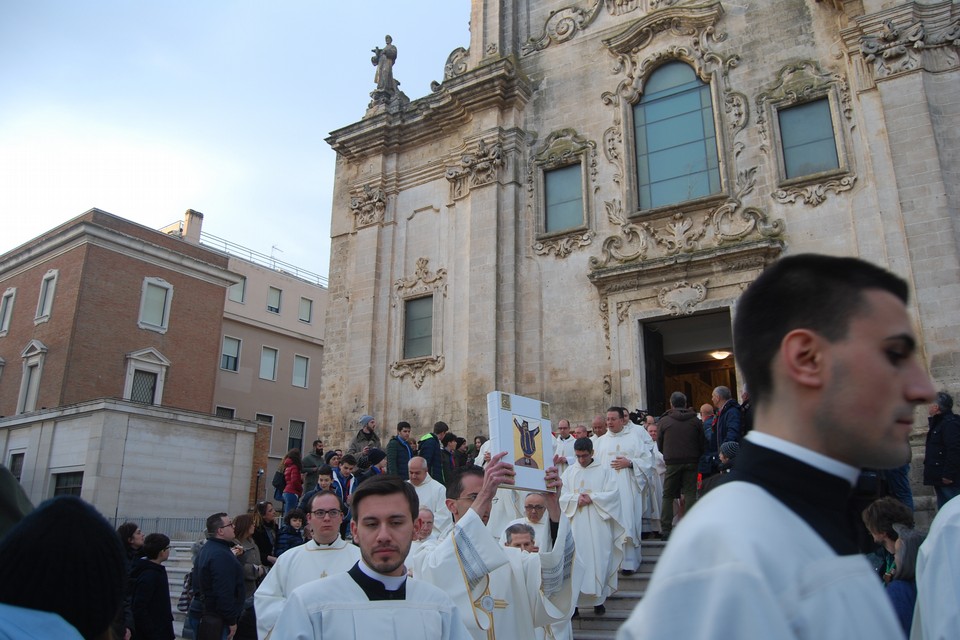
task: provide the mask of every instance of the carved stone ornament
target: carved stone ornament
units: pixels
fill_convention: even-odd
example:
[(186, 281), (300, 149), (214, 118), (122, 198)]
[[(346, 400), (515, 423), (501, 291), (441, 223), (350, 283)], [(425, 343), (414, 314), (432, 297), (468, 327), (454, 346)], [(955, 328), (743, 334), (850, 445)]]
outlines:
[(451, 199), (455, 200), (467, 196), (472, 187), (477, 187), (492, 183), (496, 180), (499, 170), (503, 165), (502, 145), (498, 142), (488, 146), (481, 138), (475, 153), (464, 154), (461, 158), (460, 166), (448, 167), (446, 173), (446, 178), (451, 184)]
[(363, 184), (361, 193), (351, 198), (350, 207), (354, 214), (355, 229), (357, 229), (381, 223), (384, 219), (386, 204), (386, 196), (382, 188)]
[(658, 292), (658, 301), (661, 307), (667, 310), (675, 316), (692, 314), (697, 304), (704, 300), (707, 292), (706, 281), (692, 283), (685, 281), (680, 281), (671, 286), (660, 288)]
[(828, 180), (824, 182), (802, 186), (789, 187), (776, 190), (771, 196), (780, 203), (793, 203), (799, 200), (810, 206), (816, 206), (825, 201), (828, 192), (840, 193), (852, 189), (856, 180), (856, 175), (849, 175), (841, 178)]
[(558, 258), (565, 258), (574, 250), (585, 247), (591, 244), (595, 233), (591, 231), (579, 232), (575, 234), (536, 242), (532, 247), (537, 255), (546, 255), (553, 254)]
[(596, 0), (592, 7), (585, 9), (574, 6), (565, 7), (551, 13), (546, 22), (541, 35), (530, 38), (521, 48), (521, 55), (525, 56), (545, 49), (553, 43), (563, 43), (573, 38), (578, 32), (591, 24), (599, 14), (605, 0)]
[[(860, 52), (866, 62), (872, 64), (876, 80), (925, 67), (933, 72), (957, 67), (960, 63), (960, 16), (955, 17), (946, 24), (928, 24), (926, 20), (915, 16), (899, 26), (890, 19), (884, 20), (880, 32), (875, 35), (864, 35), (860, 41)], [(925, 63), (924, 57), (930, 58), (929, 65)]]
[(737, 173), (736, 190), (732, 197), (711, 209), (686, 213), (679, 211), (668, 217), (650, 221), (634, 222), (626, 217), (619, 200), (604, 202), (609, 223), (619, 228), (619, 233), (604, 238), (600, 256), (591, 257), (589, 263), (591, 270), (601, 269), (616, 263), (621, 264), (683, 254), (691, 254), (701, 250), (749, 239), (764, 238), (779, 238), (785, 231), (783, 220), (771, 220), (766, 213), (755, 207), (743, 207), (742, 199), (754, 190), (757, 167)]
[(461, 75), (467, 71), (467, 63), (470, 51), (462, 47), (458, 47), (451, 52), (444, 66), (444, 80), (456, 77)]
[[(406, 300), (430, 294), (434, 295), (434, 345), (439, 344), (443, 338), (441, 334), (443, 309), (442, 301), (446, 296), (447, 284), (446, 280), (447, 270), (443, 268), (439, 269), (434, 273), (429, 270), (429, 258), (421, 257), (416, 262), (416, 268), (413, 276), (397, 279), (392, 286), (394, 291), (392, 305), (395, 309), (400, 308)], [(412, 359), (400, 359), (390, 364), (390, 373), (394, 378), (402, 379), (407, 376), (411, 377), (415, 387), (419, 389), (422, 385), (426, 374), (434, 374), (443, 370), (445, 361), (442, 353), (435, 353), (440, 350), (435, 347), (433, 355)], [(402, 353), (402, 323), (397, 323), (396, 342)]]

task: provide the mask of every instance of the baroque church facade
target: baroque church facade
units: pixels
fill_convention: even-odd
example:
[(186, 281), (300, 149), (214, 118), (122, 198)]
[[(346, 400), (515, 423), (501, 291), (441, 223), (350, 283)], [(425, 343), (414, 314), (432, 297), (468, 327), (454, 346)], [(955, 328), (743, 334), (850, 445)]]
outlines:
[(463, 437), (486, 433), (486, 393), (499, 389), (549, 402), (552, 416), (586, 423), (611, 404), (662, 412), (668, 393), (680, 388), (699, 406), (717, 383), (741, 389), (732, 360), (731, 325), (740, 293), (767, 265), (784, 255), (810, 251), (858, 256), (887, 267), (910, 281), (921, 353), (938, 385), (957, 392), (960, 352), (960, 2), (879, 0), (472, 0), (470, 47), (453, 50), (431, 95), (410, 101), (393, 86), (378, 86), (365, 117), (327, 138), (338, 154), (331, 228), (332, 246), (320, 416), (321, 434), (346, 441), (361, 414), (373, 414), (384, 426), (408, 419), (420, 433), (442, 419)]

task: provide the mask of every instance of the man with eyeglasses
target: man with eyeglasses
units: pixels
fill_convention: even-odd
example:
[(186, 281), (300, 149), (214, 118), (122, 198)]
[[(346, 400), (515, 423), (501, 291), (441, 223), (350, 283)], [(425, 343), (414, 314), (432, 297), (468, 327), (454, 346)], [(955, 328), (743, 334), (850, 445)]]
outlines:
[(298, 588), (290, 595), (274, 630), (273, 637), (287, 639), (339, 640), (359, 637), (358, 630), (363, 629), (363, 638), (419, 640), (470, 640), (458, 611), (451, 597), (435, 586), (421, 580), (409, 579), (405, 562), (411, 547), (419, 505), (416, 492), (410, 484), (393, 475), (379, 475), (363, 482), (354, 494), (351, 525), (353, 539), (359, 544), (361, 557), (348, 571), (324, 580), (316, 580)]
[(307, 543), (294, 548), (281, 555), (255, 593), (255, 605), (259, 638), (265, 638), (272, 631), (289, 596), (296, 588), (311, 581), (348, 571), (360, 557), (360, 551), (340, 537), (340, 527), (345, 508), (339, 497), (331, 491), (320, 491), (313, 496), (306, 513), (312, 537)]
[(232, 550), (236, 538), (232, 520), (226, 513), (221, 512), (210, 515), (206, 521), (206, 542), (198, 554), (194, 567), (195, 592), (203, 603), (203, 611), (195, 637), (199, 640), (226, 640), (233, 637), (237, 628), (237, 623), (244, 609), (245, 591), (242, 567)]
[(467, 630), (475, 640), (494, 638), (535, 638), (536, 628), (567, 620), (573, 612), (573, 584), (579, 584), (579, 575), (573, 579), (574, 544), (567, 519), (560, 512), (557, 492), (561, 485), (555, 466), (545, 470), (546, 502), (550, 523), (548, 537), (554, 542), (551, 553), (524, 553), (517, 549), (502, 546), (491, 529), (487, 526), (494, 497), (500, 484), (514, 484), (514, 465), (503, 460), (506, 451), (492, 456), (485, 469), (473, 466), (464, 468), (447, 488), (447, 506), (454, 518), (454, 526), (438, 544), (425, 543), (409, 561), (413, 568), (413, 577), (427, 581), (447, 592), (456, 604)]
[[(548, 520), (544, 518), (546, 511), (546, 499), (542, 493), (529, 493), (524, 500), (524, 517), (515, 519), (508, 523), (504, 530), (504, 535), (507, 529), (516, 524), (524, 524), (529, 526), (534, 530), (535, 538), (538, 543), (539, 550), (545, 553), (552, 549), (552, 542), (550, 537)], [(503, 534), (500, 539), (505, 539)]]

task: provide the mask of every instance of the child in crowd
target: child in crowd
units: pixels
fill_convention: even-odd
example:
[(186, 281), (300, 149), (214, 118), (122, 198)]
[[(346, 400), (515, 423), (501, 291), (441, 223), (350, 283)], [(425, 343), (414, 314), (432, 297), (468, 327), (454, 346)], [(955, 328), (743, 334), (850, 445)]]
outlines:
[(276, 544), (275, 555), (278, 557), (283, 553), (288, 550), (304, 543), (303, 529), (305, 520), (305, 515), (303, 511), (298, 508), (293, 508), (284, 517), (284, 524), (280, 529)]
[(334, 470), (328, 465), (324, 464), (319, 467), (318, 472), (318, 484), (314, 489), (306, 493), (300, 502), (299, 509), (306, 514), (310, 509), (310, 502), (314, 496), (321, 491), (330, 491), (336, 494), (343, 501), (343, 496), (339, 483), (334, 482)]

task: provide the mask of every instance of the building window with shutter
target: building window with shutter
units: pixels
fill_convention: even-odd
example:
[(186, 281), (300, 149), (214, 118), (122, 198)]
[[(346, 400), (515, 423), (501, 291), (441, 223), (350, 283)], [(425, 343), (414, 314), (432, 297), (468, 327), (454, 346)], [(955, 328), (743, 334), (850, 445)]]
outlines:
[(173, 285), (160, 278), (146, 277), (143, 282), (138, 326), (143, 329), (164, 333), (168, 331), (173, 292)]
[(224, 335), (223, 342), (220, 368), (224, 370), (238, 372), (239, 364), (239, 359), (241, 347), (241, 340)]

